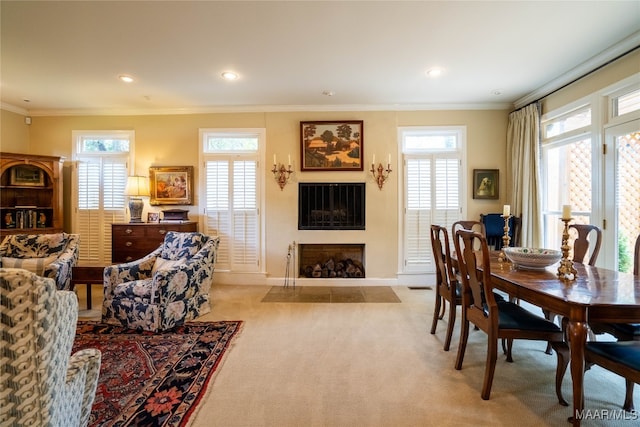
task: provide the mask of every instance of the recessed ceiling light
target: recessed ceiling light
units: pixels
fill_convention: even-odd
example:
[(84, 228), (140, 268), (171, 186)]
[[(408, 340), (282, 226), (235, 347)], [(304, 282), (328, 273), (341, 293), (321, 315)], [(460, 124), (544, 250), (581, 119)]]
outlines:
[(443, 72), (444, 71), (440, 68), (435, 67), (426, 71), (426, 75), (429, 77), (436, 77), (440, 76)]
[(502, 95), (503, 91), (502, 89), (495, 89), (491, 91), (492, 94), (496, 96), (498, 96)]
[(335, 92), (328, 90), (326, 90), (322, 92), (323, 95), (328, 96), (332, 96), (336, 93)]
[(221, 75), (224, 79), (229, 80), (234, 80), (238, 78), (238, 75), (235, 73), (231, 71), (226, 71), (221, 74)]
[(122, 81), (128, 83), (130, 83), (134, 81), (134, 78), (128, 75), (119, 75), (118, 78)]

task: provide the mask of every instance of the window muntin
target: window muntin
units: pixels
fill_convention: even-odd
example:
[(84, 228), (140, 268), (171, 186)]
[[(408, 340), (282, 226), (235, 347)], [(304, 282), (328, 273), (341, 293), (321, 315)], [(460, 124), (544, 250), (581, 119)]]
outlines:
[(592, 121), (591, 114), (591, 107), (585, 107), (580, 109), (569, 112), (559, 117), (547, 121), (543, 124), (544, 138), (550, 138), (565, 134), (576, 130), (590, 126)]
[(640, 88), (639, 88), (613, 98), (612, 99), (612, 116), (616, 117), (620, 116), (640, 110)]

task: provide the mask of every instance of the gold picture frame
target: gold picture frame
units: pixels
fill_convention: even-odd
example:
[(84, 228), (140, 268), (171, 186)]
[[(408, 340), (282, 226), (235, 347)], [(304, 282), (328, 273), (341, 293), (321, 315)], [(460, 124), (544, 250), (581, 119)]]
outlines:
[(473, 169), (473, 199), (499, 199), (499, 169)]
[(300, 122), (301, 154), (301, 171), (363, 171), (363, 120), (351, 120), (349, 121), (324, 121)]
[(150, 187), (150, 205), (193, 205), (193, 166), (158, 166), (149, 168)]
[(32, 165), (19, 165), (11, 167), (10, 180), (10, 185), (17, 186), (26, 186), (43, 187), (45, 186), (44, 173), (39, 167)]

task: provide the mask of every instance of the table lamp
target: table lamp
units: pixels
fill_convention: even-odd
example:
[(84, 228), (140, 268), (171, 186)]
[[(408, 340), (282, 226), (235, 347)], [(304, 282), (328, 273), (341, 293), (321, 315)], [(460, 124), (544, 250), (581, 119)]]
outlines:
[(128, 176), (125, 191), (125, 195), (129, 196), (130, 223), (141, 223), (143, 219), (141, 219), (144, 203), (140, 197), (143, 196), (149, 196), (150, 194), (148, 181), (148, 177), (144, 176)]

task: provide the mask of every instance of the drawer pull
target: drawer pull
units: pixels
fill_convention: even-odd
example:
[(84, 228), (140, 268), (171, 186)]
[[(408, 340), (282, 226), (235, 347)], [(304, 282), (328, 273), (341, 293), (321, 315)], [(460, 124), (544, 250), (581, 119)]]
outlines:
[(164, 235), (166, 232), (166, 230), (162, 229), (160, 229), (158, 230), (159, 234)]
[(126, 234), (130, 234), (134, 231), (131, 229), (127, 228), (126, 230), (125, 228), (125, 232)]
[(125, 244), (125, 246), (130, 247), (134, 244), (130, 241), (127, 241)]

